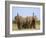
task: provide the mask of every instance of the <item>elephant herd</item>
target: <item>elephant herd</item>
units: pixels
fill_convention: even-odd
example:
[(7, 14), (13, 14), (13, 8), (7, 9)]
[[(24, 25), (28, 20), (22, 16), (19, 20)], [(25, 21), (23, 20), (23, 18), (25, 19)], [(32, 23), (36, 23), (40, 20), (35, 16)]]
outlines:
[(16, 16), (15, 18), (17, 26), (19, 30), (22, 29), (28, 29), (35, 28), (33, 29), (37, 28), (35, 26), (35, 17), (31, 16), (24, 16), (26, 17), (22, 16)]

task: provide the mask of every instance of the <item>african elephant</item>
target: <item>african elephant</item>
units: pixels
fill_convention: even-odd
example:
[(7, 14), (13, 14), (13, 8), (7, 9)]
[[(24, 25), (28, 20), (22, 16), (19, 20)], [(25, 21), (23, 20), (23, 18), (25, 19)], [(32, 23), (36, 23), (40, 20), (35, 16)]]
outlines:
[(18, 28), (19, 29), (21, 29), (25, 27), (24, 24), (26, 24), (26, 19), (21, 16), (17, 16), (15, 17)]
[(35, 28), (35, 19), (31, 17), (33, 16), (28, 16), (30, 17), (26, 16), (26, 17), (21, 16), (17, 16), (15, 17), (18, 28), (19, 29), (21, 29), (26, 28), (24, 29), (29, 28), (33, 28), (31, 27)]
[(28, 17), (27, 15), (26, 19), (26, 23), (28, 27), (28, 28), (32, 28), (32, 26), (35, 30), (36, 26), (35, 28), (35, 23), (36, 19), (35, 21), (36, 18), (32, 16), (30, 16)]

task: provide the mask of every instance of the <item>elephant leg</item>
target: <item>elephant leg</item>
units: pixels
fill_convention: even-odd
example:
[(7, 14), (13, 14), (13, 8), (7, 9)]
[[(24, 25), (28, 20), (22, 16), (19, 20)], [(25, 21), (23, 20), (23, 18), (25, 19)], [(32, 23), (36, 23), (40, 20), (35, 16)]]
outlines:
[(20, 29), (23, 29), (23, 24), (20, 24)]
[(24, 23), (22, 27), (24, 29), (26, 29), (26, 25)]
[(35, 24), (32, 25), (35, 30)]
[(19, 23), (18, 26), (19, 31), (21, 29)]
[(30, 24), (30, 28), (32, 28), (32, 24)]

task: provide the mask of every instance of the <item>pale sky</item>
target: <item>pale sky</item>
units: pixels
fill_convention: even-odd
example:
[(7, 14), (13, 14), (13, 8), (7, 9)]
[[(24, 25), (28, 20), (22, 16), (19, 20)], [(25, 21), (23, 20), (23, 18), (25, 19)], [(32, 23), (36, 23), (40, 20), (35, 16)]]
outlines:
[(12, 7), (12, 18), (14, 21), (14, 17), (17, 16), (17, 12), (20, 16), (32, 16), (34, 11), (34, 15), (38, 17), (39, 20), (40, 18), (40, 8), (36, 7)]

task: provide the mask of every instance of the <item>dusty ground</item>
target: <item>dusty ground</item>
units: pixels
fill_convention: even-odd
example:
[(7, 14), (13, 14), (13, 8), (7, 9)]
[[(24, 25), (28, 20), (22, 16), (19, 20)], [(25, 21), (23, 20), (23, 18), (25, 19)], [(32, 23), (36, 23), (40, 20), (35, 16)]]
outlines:
[[(17, 31), (18, 29), (17, 24), (12, 24), (12, 29), (13, 31)], [(36, 30), (40, 29), (40, 25), (36, 24), (36, 29), (34, 30)]]

